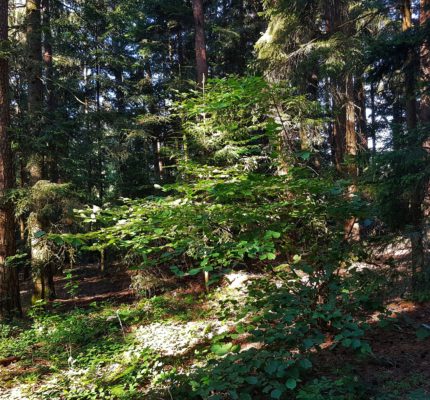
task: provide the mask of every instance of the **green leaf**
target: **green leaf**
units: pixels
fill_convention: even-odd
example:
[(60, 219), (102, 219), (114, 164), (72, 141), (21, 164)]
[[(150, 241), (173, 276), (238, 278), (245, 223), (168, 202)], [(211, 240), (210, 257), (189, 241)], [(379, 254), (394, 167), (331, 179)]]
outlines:
[(265, 239), (269, 239), (273, 238), (277, 239), (281, 237), (281, 233), (279, 232), (268, 230), (265, 234)]
[(293, 259), (293, 263), (296, 264), (297, 264), (301, 261), (302, 257), (299, 255), (294, 255)]
[(271, 398), (276, 399), (280, 399), (282, 395), (282, 391), (278, 389), (276, 389), (271, 392)]
[(312, 362), (308, 359), (304, 359), (300, 360), (300, 366), (304, 369), (308, 369), (312, 368)]
[(223, 356), (227, 354), (238, 350), (238, 346), (233, 344), (234, 343), (218, 343), (213, 345), (212, 344), (211, 350), (213, 353), (219, 356)]
[(348, 338), (347, 338), (342, 341), (342, 345), (347, 348), (349, 348), (351, 346), (352, 342), (352, 340)]
[(199, 274), (202, 270), (199, 268), (194, 268), (196, 269), (191, 269), (188, 273), (188, 275), (193, 276)]
[(270, 362), (266, 365), (265, 370), (268, 374), (272, 374), (277, 371), (279, 364), (277, 361), (268, 361)]
[(45, 236), (46, 234), (46, 232), (42, 230), (40, 230), (34, 233), (34, 237), (38, 239), (39, 238), (41, 238)]
[(430, 337), (430, 329), (428, 329), (424, 327), (421, 327), (417, 330), (416, 335), (419, 340), (424, 340)]
[(297, 387), (297, 381), (295, 379), (291, 378), (289, 379), (288, 379), (285, 385), (288, 389), (293, 390)]
[(245, 377), (245, 381), (250, 384), (252, 385), (256, 385), (258, 382), (258, 381), (257, 377), (253, 376), (250, 376), (246, 378)]

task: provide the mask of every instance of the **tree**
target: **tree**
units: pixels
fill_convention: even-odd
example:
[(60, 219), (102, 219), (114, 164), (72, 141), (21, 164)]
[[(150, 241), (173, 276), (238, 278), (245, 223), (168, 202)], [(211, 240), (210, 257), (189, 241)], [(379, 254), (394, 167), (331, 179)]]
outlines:
[(43, 158), (37, 150), (39, 144), (40, 127), (41, 117), (43, 109), (43, 93), (42, 70), (42, 37), (41, 14), (41, 0), (26, 0), (26, 29), (27, 51), (28, 60), (27, 69), (28, 97), (27, 103), (28, 105), (28, 122), (31, 139), (36, 146), (36, 151), (33, 152), (30, 162), (29, 169), (31, 183), (32, 185), (43, 178), (44, 172)]
[(430, 123), (430, 96), (429, 92), (430, 78), (430, 41), (428, 38), (428, 34), (430, 19), (430, 0), (421, 0), (420, 5), (420, 24), (422, 28), (427, 34), (420, 48), (420, 80), (424, 90), (421, 97), (420, 110), (420, 119), (421, 123), (426, 124)]
[[(26, 0), (26, 15), (28, 67), (28, 122), (31, 139), (36, 146), (29, 163), (31, 191), (38, 191), (38, 182), (42, 182), (46, 175), (44, 155), (38, 148), (40, 146), (43, 110), (43, 95), (44, 90), (42, 78), (43, 73), (42, 38), (41, 0)], [(40, 233), (45, 231), (43, 220), (38, 214), (38, 210), (34, 210), (28, 219), (28, 227), (31, 244), (31, 258), (33, 278), (33, 301), (54, 298), (55, 292), (52, 267), (47, 258), (48, 253), (45, 242), (39, 237)], [(48, 33), (45, 44), (45, 61), (47, 69), (47, 77), (50, 82), (48, 87), (48, 111), (53, 111), (52, 96), (52, 50)], [(49, 17), (49, 5), (45, 4)]]
[(16, 313), (21, 313), (18, 275), (17, 274), (17, 269), (8, 265), (7, 259), (15, 254), (15, 221), (14, 217), (13, 206), (8, 199), (8, 190), (12, 189), (14, 185), (14, 175), (10, 140), (8, 132), (9, 124), (9, 68), (7, 55), (5, 54), (8, 49), (8, 0), (0, 0), (0, 39), (2, 47), (2, 54), (0, 58), (0, 194), (1, 198), (0, 209), (0, 319), (10, 317)]
[[(425, 133), (422, 143), (423, 150), (428, 164), (430, 153), (430, 135), (428, 131), (430, 127), (430, 42), (429, 38), (430, 18), (430, 0), (421, 0), (420, 5), (420, 26), (426, 34), (420, 48), (420, 82), (422, 89), (419, 116), (420, 122)], [(430, 229), (429, 225), (430, 213), (430, 171), (427, 171), (421, 191), (421, 204), (422, 234), (422, 249), (423, 253), (422, 260), (424, 287), (425, 290), (430, 290), (430, 263), (426, 255), (425, 249), (428, 248), (430, 237)]]
[[(416, 129), (417, 125), (417, 116), (416, 93), (416, 72), (415, 74), (416, 59), (414, 49), (410, 48), (408, 51), (405, 69), (405, 91), (406, 113), (407, 128), (410, 130)], [(401, 4), (402, 24), (402, 31), (406, 33), (410, 33), (413, 26), (411, 4), (411, 0), (402, 0)]]
[(204, 21), (204, 13), (203, 0), (193, 0), (192, 3), (194, 20), (195, 30), (195, 45), (196, 63), (197, 83), (200, 88), (204, 85), (204, 81), (208, 79), (208, 70), (206, 48), (205, 34)]

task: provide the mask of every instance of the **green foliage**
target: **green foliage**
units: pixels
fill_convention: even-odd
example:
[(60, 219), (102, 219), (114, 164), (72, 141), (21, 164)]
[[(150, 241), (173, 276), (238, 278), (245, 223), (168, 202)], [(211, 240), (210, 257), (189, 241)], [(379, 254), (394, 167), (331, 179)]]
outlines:
[(330, 180), (315, 177), (303, 170), (295, 170), (289, 176), (273, 177), (253, 174), (239, 175), (233, 171), (218, 171), (208, 167), (193, 171), (202, 177), (194, 183), (171, 185), (164, 188), (170, 196), (133, 201), (124, 199), (124, 206), (96, 210), (89, 208), (79, 213), (86, 222), (101, 228), (85, 234), (58, 236), (50, 236), (56, 241), (63, 240), (69, 243), (85, 243), (85, 249), (94, 250), (110, 246), (128, 253), (129, 257), (135, 262), (140, 259), (140, 263), (131, 267), (140, 268), (166, 265), (179, 275), (194, 275), (200, 271), (218, 271), (244, 265), (248, 261), (256, 263), (274, 260), (280, 255), (290, 257), (302, 253), (305, 247), (310, 256), (319, 251), (320, 245), (340, 236), (343, 218), (351, 214), (361, 213), (362, 203), (345, 203), (341, 190), (337, 192), (330, 187)]
[[(204, 367), (199, 368), (190, 376), (185, 377), (177, 376), (179, 398), (220, 399), (226, 396), (237, 399), (258, 398), (284, 399), (295, 394), (300, 398), (311, 399), (311, 393), (315, 393), (316, 398), (355, 399), (360, 387), (357, 381), (340, 380), (335, 382), (324, 380), (305, 384), (313, 367), (312, 359), (317, 352), (330, 351), (338, 345), (363, 355), (371, 353), (370, 345), (362, 338), (368, 325), (354, 318), (353, 314), (360, 305), (361, 293), (348, 293), (343, 288), (344, 282), (334, 275), (328, 281), (322, 282), (315, 271), (305, 283), (293, 272), (282, 272), (269, 279), (260, 278), (249, 287), (246, 303), (239, 316), (235, 333), (221, 336), (221, 341), (211, 347), (216, 357), (208, 360)], [(247, 337), (247, 342), (254, 343), (255, 347), (237, 352), (233, 342), (242, 337)], [(334, 339), (330, 349), (321, 345), (326, 341), (328, 330)], [(317, 298), (322, 289), (327, 284), (328, 289), (322, 300)], [(234, 302), (229, 306), (233, 311), (238, 305)], [(302, 267), (298, 264), (297, 271)]]
[(297, 400), (349, 400), (363, 398), (364, 392), (358, 379), (353, 377), (346, 377), (334, 381), (324, 377), (323, 378), (314, 380), (303, 387), (299, 392), (297, 396)]
[(322, 122), (321, 111), (317, 104), (308, 100), (287, 82), (269, 83), (260, 76), (239, 78), (237, 77), (209, 80), (204, 92), (190, 92), (177, 107), (185, 132), (186, 151), (185, 158), (202, 163), (222, 166), (231, 165), (239, 166), (246, 171), (267, 169), (287, 156), (291, 157), (297, 149), (300, 133), (305, 131), (309, 138), (309, 144), (316, 144), (320, 139), (319, 135)]

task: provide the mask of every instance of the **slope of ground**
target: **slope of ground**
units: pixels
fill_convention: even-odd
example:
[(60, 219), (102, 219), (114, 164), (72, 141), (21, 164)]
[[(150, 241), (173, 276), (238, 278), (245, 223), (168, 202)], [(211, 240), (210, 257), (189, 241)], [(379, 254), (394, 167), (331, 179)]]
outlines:
[[(195, 282), (185, 288), (173, 290), (159, 296), (137, 300), (129, 288), (130, 278), (126, 272), (117, 270), (102, 273), (94, 266), (84, 266), (82, 283), (72, 299), (67, 299), (66, 280), (59, 278), (56, 282), (60, 298), (51, 305), (52, 312), (47, 314), (42, 310), (33, 310), (34, 325), (30, 326), (22, 322), (11, 328), (4, 327), (0, 333), (0, 359), (7, 360), (0, 368), (0, 400), (23, 399), (131, 399), (136, 398), (171, 399), (173, 377), (205, 366), (208, 360), (220, 357), (215, 346), (218, 338), (235, 330), (234, 322), (219, 317), (226, 298), (235, 298), (238, 302), (243, 298), (246, 281), (257, 277), (239, 274), (211, 294), (206, 294), (202, 285)], [(388, 312), (381, 323), (377, 315), (369, 316), (371, 328), (366, 336), (373, 350), (372, 356), (358, 357), (351, 351), (341, 348), (322, 352), (313, 359), (315, 378), (346, 375), (365, 388), (365, 399), (382, 400), (430, 400), (430, 342), (427, 334), (430, 321), (430, 304), (420, 304), (398, 299), (387, 305)], [(248, 343), (247, 336), (235, 340), (242, 350), (259, 347), (259, 343)]]

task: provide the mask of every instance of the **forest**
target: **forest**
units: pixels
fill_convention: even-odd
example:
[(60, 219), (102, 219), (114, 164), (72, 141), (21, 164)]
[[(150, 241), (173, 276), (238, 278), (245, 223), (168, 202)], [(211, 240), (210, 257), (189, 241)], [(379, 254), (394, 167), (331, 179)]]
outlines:
[(430, 400), (430, 0), (0, 0), (0, 400), (225, 400)]

